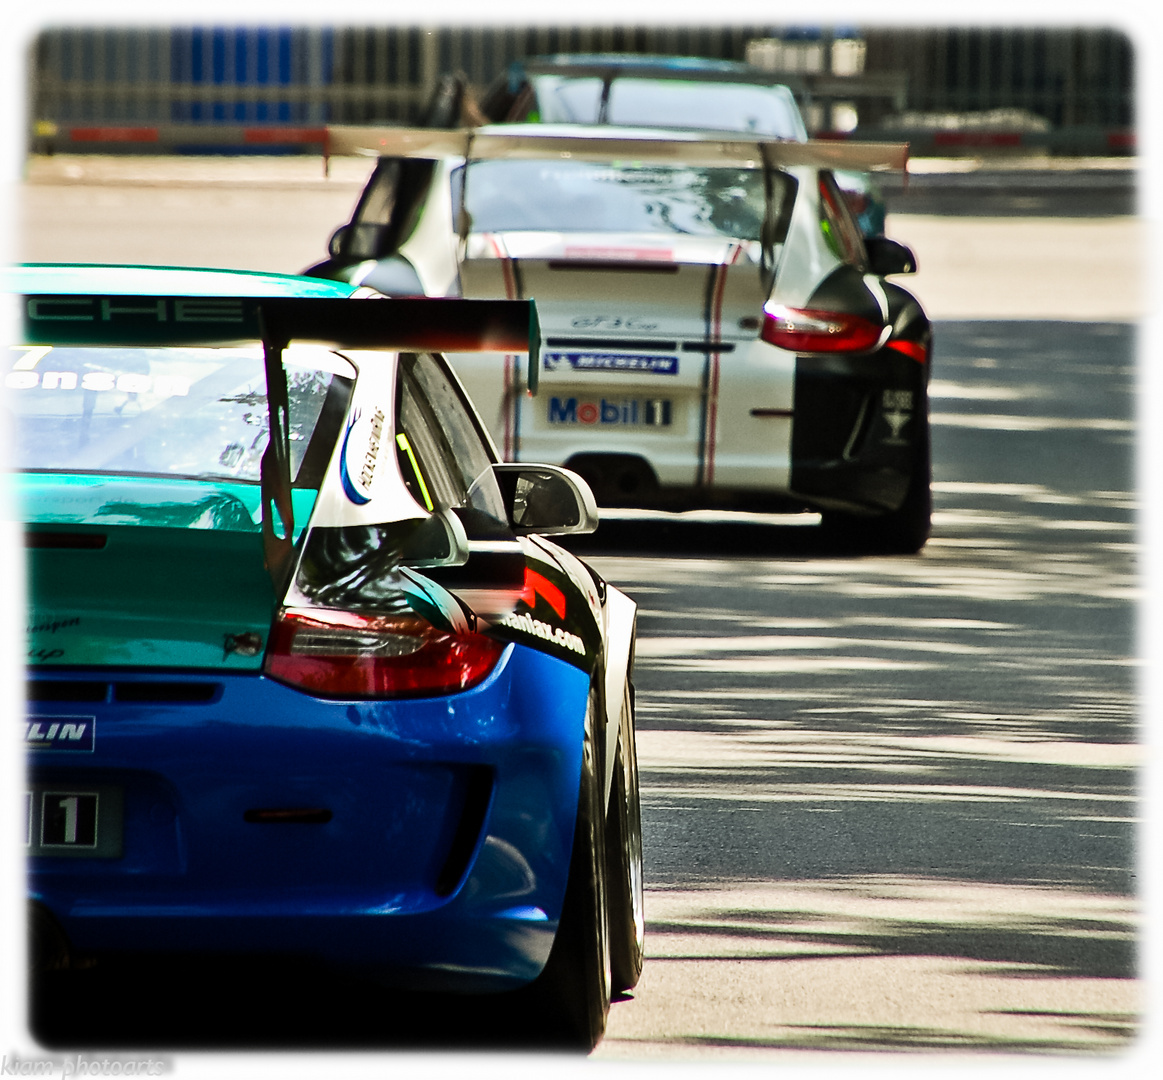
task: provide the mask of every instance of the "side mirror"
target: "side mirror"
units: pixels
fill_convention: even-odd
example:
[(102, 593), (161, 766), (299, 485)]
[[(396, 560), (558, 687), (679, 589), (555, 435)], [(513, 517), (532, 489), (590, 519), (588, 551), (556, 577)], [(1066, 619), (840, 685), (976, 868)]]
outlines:
[(910, 247), (886, 237), (881, 236), (864, 239), (869, 261), (869, 271), (876, 276), (886, 276), (894, 274), (909, 274), (917, 272), (917, 260)]
[(328, 253), (334, 259), (340, 258), (346, 254), (347, 241), (350, 234), (351, 228), (350, 224), (346, 224), (336, 229), (331, 235), (328, 244)]
[(450, 509), (433, 512), (428, 518), (395, 523), (394, 529), (401, 532), (399, 552), (400, 561), (403, 565), (418, 568), (452, 567), (465, 565), (470, 555), (469, 543), (463, 524)]
[(577, 474), (558, 466), (520, 463), (497, 463), (492, 467), (502, 493), (512, 530), (518, 535), (533, 534), (556, 535), (593, 533), (597, 528), (599, 520), (596, 502), (588, 484)]
[(374, 289), (388, 296), (421, 297), (426, 295), (424, 287), (413, 266), (407, 259), (397, 255), (378, 260), (370, 272), (365, 273), (361, 279), (361, 285)]

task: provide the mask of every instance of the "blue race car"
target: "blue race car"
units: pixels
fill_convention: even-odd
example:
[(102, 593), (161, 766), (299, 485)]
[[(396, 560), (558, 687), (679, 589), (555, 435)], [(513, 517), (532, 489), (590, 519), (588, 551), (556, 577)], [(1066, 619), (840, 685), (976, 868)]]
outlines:
[(641, 841), (631, 684), (636, 605), (545, 536), (595, 529), (594, 498), (576, 475), (552, 466), (503, 464), (441, 351), (494, 351), (503, 365), (540, 343), (533, 302), (363, 298), (352, 285), (286, 276), (182, 269), (40, 265), (7, 270), (6, 289), (22, 303), (24, 342), (11, 350), (6, 382), (17, 431), (14, 486), (25, 513), (29, 571), (26, 823), (33, 969), (62, 971), (125, 955), (300, 956), (395, 987), (483, 993), (530, 986), (565, 1039), (589, 1049), (601, 1038), (611, 994), (637, 982), (643, 950)]

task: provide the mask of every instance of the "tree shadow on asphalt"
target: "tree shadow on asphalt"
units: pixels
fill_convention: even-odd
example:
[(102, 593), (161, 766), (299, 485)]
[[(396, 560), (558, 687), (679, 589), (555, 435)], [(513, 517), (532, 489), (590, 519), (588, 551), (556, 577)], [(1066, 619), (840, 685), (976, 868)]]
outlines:
[(1031, 1054), (1110, 1053), (1109, 1042), (1128, 1042), (1135, 1035), (1135, 1018), (1130, 1014), (1115, 1012), (1054, 1013), (1055, 1018), (1080, 1031), (1092, 1032), (1103, 1037), (1106, 1043), (1097, 1045), (1089, 1039), (1009, 1038), (983, 1032), (957, 1031), (915, 1026), (847, 1025), (782, 1025), (780, 1035), (773, 1039), (721, 1036), (686, 1036), (673, 1039), (672, 1044), (700, 1049), (834, 1051), (895, 1053), (911, 1051), (958, 1051)]
[[(769, 955), (746, 955), (747, 962), (780, 963), (810, 959), (833, 960), (848, 957), (891, 956), (950, 958), (991, 963), (991, 974), (1011, 978), (1057, 978), (1126, 979), (1135, 977), (1135, 944), (1125, 923), (1095, 918), (1045, 918), (1035, 921), (1015, 915), (1010, 925), (992, 925), (987, 922), (928, 921), (917, 918), (891, 920), (844, 915), (843, 920), (823, 920), (827, 925), (807, 930), (804, 923), (821, 917), (816, 912), (788, 909), (776, 913), (724, 909), (719, 915), (737, 924), (728, 926), (686, 921), (651, 920), (647, 931), (656, 934), (708, 933), (719, 939), (746, 939), (749, 948), (761, 948), (764, 939), (791, 952)], [(668, 959), (723, 961), (722, 951), (701, 953), (692, 948), (673, 958), (652, 958), (652, 963), (666, 963)]]
[[(908, 747), (871, 761), (812, 765), (815, 743), (774, 757), (768, 768), (739, 768), (726, 758), (645, 769), (649, 965), (757, 965), (795, 981), (805, 962), (928, 960), (970, 979), (1046, 980), (1034, 999), (1074, 1006), (1074, 995), (1055, 986), (1067, 980), (1087, 980), (1089, 996), (1103, 1003), (1099, 980), (1126, 981), (1136, 978), (1134, 769), (984, 759), (965, 753), (930, 754), (923, 768)], [(1118, 1010), (1128, 992), (1112, 989), (1108, 1011), (1029, 1012), (1032, 1022), (1041, 1015), (1056, 1031), (1035, 1022), (1027, 1035), (999, 1028), (988, 1009), (966, 1004), (972, 1021), (945, 1029), (918, 1026), (846, 1023), (845, 1008), (837, 1009), (836, 1024), (785, 1024), (777, 1011), (763, 1021), (779, 1029), (768, 1038), (713, 1032), (677, 1034), (667, 1045), (744, 1050), (1091, 1052), (1120, 1047), (1135, 1035), (1136, 1017)], [(997, 1016), (1026, 1015), (1002, 1009)], [(634, 1037), (619, 1041), (627, 1051)]]
[(627, 518), (603, 516), (597, 531), (589, 535), (560, 537), (557, 541), (582, 558), (589, 556), (631, 554), (680, 558), (712, 555), (731, 557), (806, 557), (818, 555), (852, 555), (860, 553), (852, 544), (845, 545), (816, 526), (793, 521), (784, 515), (771, 514), (764, 520), (757, 515), (744, 519), (727, 516), (713, 520), (674, 514), (663, 517)]

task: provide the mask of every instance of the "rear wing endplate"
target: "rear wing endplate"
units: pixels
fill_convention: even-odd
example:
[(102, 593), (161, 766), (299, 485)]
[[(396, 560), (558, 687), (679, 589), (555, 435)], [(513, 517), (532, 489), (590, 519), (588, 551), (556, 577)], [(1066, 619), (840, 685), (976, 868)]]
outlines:
[(336, 125), (328, 128), (328, 154), (425, 158), (457, 157), (477, 159), (541, 159), (558, 157), (597, 162), (625, 161), (747, 168), (807, 166), (865, 171), (904, 171), (908, 164), (908, 143), (851, 142), (824, 140), (795, 141), (720, 137), (695, 133), (624, 131), (612, 128), (609, 134), (562, 134), (558, 131), (538, 132), (536, 125), (529, 125), (529, 133), (494, 132), (486, 128), (455, 130)]

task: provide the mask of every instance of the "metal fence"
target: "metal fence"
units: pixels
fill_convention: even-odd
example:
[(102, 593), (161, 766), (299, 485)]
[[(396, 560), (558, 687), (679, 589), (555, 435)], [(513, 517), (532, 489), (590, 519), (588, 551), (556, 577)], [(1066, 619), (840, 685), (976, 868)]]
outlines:
[(960, 113), (1019, 108), (1046, 120), (1052, 127), (1093, 126), (1112, 128), (1133, 128), (1134, 60), (1132, 43), (1122, 32), (1106, 29), (908, 29), (894, 30), (879, 29), (866, 32), (866, 66), (878, 70), (905, 70), (909, 80), (909, 109), (914, 111)]
[[(936, 29), (796, 30), (774, 25), (735, 25), (719, 27), (421, 27), (55, 28), (42, 32), (34, 43), (29, 67), (34, 149), (108, 148), (109, 142), (135, 148), (150, 125), (322, 125), (328, 123), (417, 122), (440, 75), (462, 71), (473, 85), (482, 89), (515, 58), (559, 52), (637, 52), (694, 55), (732, 59), (777, 55), (753, 48), (757, 42), (821, 43), (822, 66), (800, 79), (826, 106), (808, 110), (810, 127), (833, 127), (831, 102), (846, 99), (858, 136), (879, 137), (892, 119), (925, 117), (925, 123), (1007, 109), (1032, 118), (1026, 126), (1105, 133), (1124, 133), (1133, 126), (1133, 47), (1122, 32), (1099, 29)], [(860, 38), (860, 71), (832, 71), (834, 40)], [(67, 138), (73, 129), (107, 137)]]

